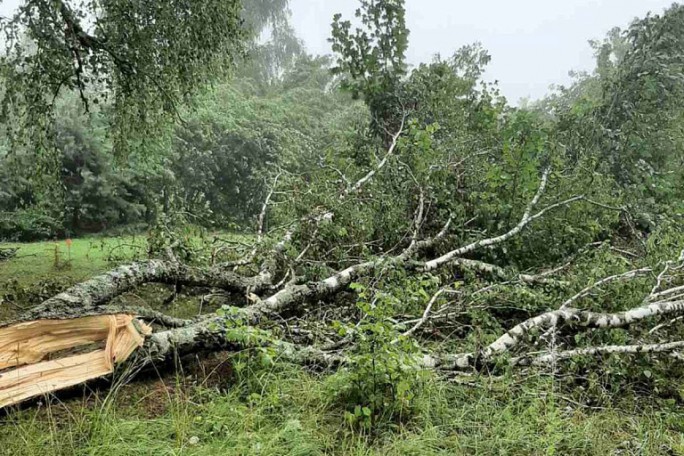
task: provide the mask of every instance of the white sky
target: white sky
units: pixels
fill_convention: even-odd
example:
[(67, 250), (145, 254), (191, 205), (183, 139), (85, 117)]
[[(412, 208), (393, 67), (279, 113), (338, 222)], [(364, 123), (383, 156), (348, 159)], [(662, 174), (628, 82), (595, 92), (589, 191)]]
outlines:
[[(489, 81), (498, 80), (503, 94), (513, 103), (524, 97), (539, 98), (547, 92), (550, 85), (569, 83), (569, 70), (592, 70), (594, 63), (592, 51), (586, 41), (603, 37), (608, 30), (615, 26), (624, 27), (636, 17), (644, 16), (648, 11), (659, 12), (671, 4), (674, 0), (406, 0), (408, 26), (411, 32), (408, 56), (410, 63), (429, 62), (437, 52), (447, 57), (464, 44), (481, 41), (493, 57), (486, 76)], [(338, 11), (351, 20), (359, 0), (290, 0), (294, 26), (310, 52), (316, 54), (331, 53), (328, 39), (333, 15)], [(0, 0), (0, 15), (8, 15), (22, 0)]]
[[(504, 95), (514, 104), (522, 97), (540, 98), (547, 92), (550, 85), (569, 83), (569, 70), (592, 70), (594, 66), (593, 54), (587, 40), (601, 38), (614, 26), (625, 27), (636, 17), (642, 17), (649, 11), (660, 13), (674, 1), (672, 0), (406, 0), (408, 26), (410, 30), (409, 62), (413, 64), (430, 61), (436, 52), (447, 57), (464, 44), (480, 41), (493, 57), (485, 78), (491, 81), (497, 80)], [(359, 4), (358, 0), (290, 0), (295, 28), (311, 53), (326, 54), (331, 53), (328, 39), (333, 15), (337, 12), (343, 13), (344, 18), (353, 19), (353, 13)]]

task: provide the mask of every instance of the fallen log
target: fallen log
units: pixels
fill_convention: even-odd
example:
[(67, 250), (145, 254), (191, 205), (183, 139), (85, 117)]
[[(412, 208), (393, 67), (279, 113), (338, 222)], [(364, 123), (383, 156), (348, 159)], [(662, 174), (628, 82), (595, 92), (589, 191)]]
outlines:
[(229, 291), (244, 293), (252, 292), (257, 293), (262, 292), (271, 285), (271, 272), (263, 271), (254, 277), (244, 277), (232, 271), (219, 267), (206, 268), (192, 267), (171, 261), (149, 260), (124, 265), (76, 285), (18, 316), (17, 321), (24, 321), (50, 319), (69, 319), (95, 315), (125, 313), (115, 306), (107, 305), (115, 298), (144, 284), (153, 283), (219, 288)]
[[(410, 244), (400, 253), (369, 258), (332, 273), (327, 278), (305, 282), (291, 269), (291, 282), (272, 285), (272, 279), (276, 271), (274, 258), (280, 245), (267, 257), (260, 273), (252, 277), (240, 275), (226, 265), (202, 268), (183, 265), (170, 254), (170, 260), (150, 260), (123, 266), (79, 284), (47, 300), (0, 328), (0, 408), (38, 395), (55, 391), (111, 374), (117, 364), (128, 363), (136, 371), (158, 361), (166, 361), (173, 357), (218, 350), (240, 350), (251, 347), (230, 340), (227, 329), (237, 325), (254, 326), (285, 312), (298, 312), (307, 304), (326, 299), (348, 288), (353, 281), (380, 273), (387, 268), (401, 268), (413, 272), (425, 272), (447, 267), (468, 266), (485, 272), (503, 275), (506, 271), (497, 266), (462, 258), (466, 254), (502, 243), (522, 232), (527, 226), (551, 210), (580, 201), (584, 197), (575, 197), (534, 211), (548, 180), (548, 170), (543, 176), (538, 192), (528, 206), (520, 222), (506, 233), (472, 242), (433, 259), (416, 261), (415, 257), (434, 246), (446, 236), (451, 221), (435, 236), (419, 240), (418, 230), (423, 218), (423, 203), (416, 211)], [(684, 313), (684, 303), (675, 292), (657, 291), (657, 286), (649, 297), (655, 300), (635, 309), (615, 314), (594, 313), (566, 307), (537, 316), (511, 329), (498, 340), (478, 352), (444, 355), (427, 353), (418, 363), (424, 368), (447, 370), (470, 370), (521, 344), (529, 332), (562, 324), (590, 328), (622, 327), (653, 316), (668, 314), (674, 316)], [(252, 296), (252, 304), (236, 311), (233, 317), (207, 314), (188, 321), (170, 317), (155, 311), (126, 307), (113, 303), (113, 299), (144, 284), (154, 283), (218, 288)], [(309, 346), (298, 346), (285, 341), (267, 340), (267, 344), (285, 359), (298, 363), (328, 366), (343, 364), (347, 358), (343, 354), (328, 352)], [(163, 327), (153, 333), (138, 317), (159, 323)], [(537, 276), (518, 275), (522, 283), (537, 283)], [(583, 291), (568, 301), (572, 303), (582, 298), (587, 292)], [(430, 316), (429, 307), (423, 314), (423, 324)]]

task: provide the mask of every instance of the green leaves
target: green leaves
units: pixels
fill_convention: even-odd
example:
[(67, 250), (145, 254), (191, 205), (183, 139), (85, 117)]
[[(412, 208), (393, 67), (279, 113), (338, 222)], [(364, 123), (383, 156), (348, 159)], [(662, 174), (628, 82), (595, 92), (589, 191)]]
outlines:
[(223, 306), (217, 311), (217, 315), (223, 318), (222, 323), (227, 341), (232, 342), (244, 349), (237, 357), (233, 367), (237, 370), (243, 370), (249, 365), (256, 363), (256, 365), (262, 368), (271, 366), (276, 355), (276, 344), (280, 342), (270, 331), (252, 326), (243, 316), (239, 308), (228, 306)]
[(670, 208), (678, 204), (682, 197), (682, 169), (684, 133), (681, 128), (681, 120), (684, 113), (681, 103), (684, 92), (684, 80), (681, 75), (684, 62), (684, 6), (673, 5), (662, 14), (648, 16), (632, 23), (627, 30), (613, 29), (602, 43), (592, 43), (597, 52), (597, 68), (594, 75), (582, 77), (556, 99), (553, 117), (558, 118), (558, 140), (575, 156), (593, 157), (591, 168), (616, 180), (629, 204), (664, 218), (670, 218)]
[[(403, 337), (393, 317), (402, 311), (402, 304), (395, 294), (369, 288), (362, 283), (354, 283), (349, 286), (356, 292), (358, 299), (355, 305), (362, 314), (359, 324), (337, 322), (335, 326), (342, 337), (351, 337), (354, 348), (348, 364), (348, 371), (341, 375), (347, 376), (346, 387), (337, 393), (350, 402), (354, 412), (347, 412), (345, 416), (349, 423), (367, 429), (373, 428), (379, 419), (390, 420), (397, 415), (401, 417), (410, 414), (416, 392), (420, 388), (424, 374), (417, 362), (419, 349), (417, 343), (411, 337)], [(426, 285), (434, 284), (434, 278), (425, 277), (421, 282)], [(419, 284), (411, 284), (418, 287), (415, 291), (419, 295), (427, 294)]]
[(343, 21), (338, 13), (333, 17), (331, 47), (338, 57), (333, 72), (343, 76), (343, 87), (351, 92), (355, 98), (362, 97), (370, 109), (376, 126), (376, 133), (382, 135), (385, 129), (395, 129), (402, 114), (400, 107), (399, 88), (402, 79), (407, 73), (405, 54), (408, 47), (408, 32), (405, 21), (404, 0), (361, 0), (361, 8), (357, 10), (356, 17), (360, 19), (362, 27), (351, 31), (351, 21)]
[[(94, 104), (106, 101), (113, 106), (114, 124), (118, 134), (115, 145), (118, 150), (130, 145), (130, 134), (140, 139), (161, 123), (177, 116), (178, 106), (206, 83), (226, 74), (236, 54), (240, 52), (243, 38), (239, 0), (203, 0), (190, 2), (127, 0), (109, 0), (94, 2), (82, 2), (77, 8), (64, 0), (41, 0), (24, 3), (10, 20), (3, 22), (7, 53), (0, 63), (0, 70), (5, 89), (0, 100), (1, 118), (4, 124), (11, 125), (10, 136), (17, 140), (33, 139), (29, 133), (39, 134), (39, 147), (48, 148), (56, 99), (62, 91), (72, 90), (78, 93), (86, 112)], [(86, 25), (85, 17), (92, 18), (93, 26)]]

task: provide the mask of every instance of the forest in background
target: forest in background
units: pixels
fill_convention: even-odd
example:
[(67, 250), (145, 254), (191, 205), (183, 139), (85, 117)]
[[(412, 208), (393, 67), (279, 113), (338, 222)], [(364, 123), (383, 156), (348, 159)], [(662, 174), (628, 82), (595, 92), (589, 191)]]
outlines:
[[(586, 160), (588, 168), (607, 172), (615, 184), (608, 195), (618, 206), (633, 205), (637, 224), (649, 231), (663, 214), (679, 214), (681, 119), (676, 105), (679, 95), (677, 37), (662, 43), (634, 42), (638, 27), (656, 26), (653, 17), (625, 32), (614, 28), (605, 39), (591, 42), (596, 54), (596, 69), (590, 74), (577, 74), (575, 83), (552, 92), (548, 97), (520, 108), (512, 107), (495, 89), (480, 80), (490, 56), (477, 43), (461, 48), (452, 55), (411, 69), (378, 69), (401, 82), (371, 81), (369, 87), (346, 89), (343, 77), (330, 71), (335, 62), (329, 57), (309, 56), (289, 24), (285, 2), (253, 2), (269, 11), (249, 13), (255, 18), (255, 40), (227, 79), (217, 81), (178, 110), (178, 118), (126, 145), (125, 152), (116, 153), (112, 106), (91, 106), (86, 114), (78, 93), (66, 91), (55, 102), (53, 140), (45, 158), (59, 164), (49, 173), (34, 173), (35, 143), (22, 145), (3, 140), (0, 188), (0, 239), (24, 241), (63, 238), (130, 225), (143, 229), (161, 214), (185, 212), (199, 225), (251, 231), (273, 177), (281, 169), (300, 176), (304, 167), (310, 173), (326, 167), (327, 154), (339, 161), (351, 155), (358, 167), (370, 152), (348, 151), (366, 140), (364, 126), (378, 108), (363, 91), (389, 89), (400, 93), (382, 95), (411, 107), (420, 104), (422, 126), (434, 124), (443, 147), (458, 146), (458, 157), (494, 148), (493, 154), (510, 154), (508, 169), (489, 168), (489, 174), (502, 181), (489, 183), (499, 195), (510, 194), (523, 201), (517, 187), (525, 176), (513, 167), (536, 166), (553, 155)], [(433, 106), (439, 96), (448, 97), (445, 106)], [(500, 201), (491, 205), (514, 207), (513, 201)], [(368, 98), (367, 107), (352, 98)], [(491, 157), (481, 157), (479, 161), (490, 165)], [(382, 87), (392, 83), (401, 87)]]

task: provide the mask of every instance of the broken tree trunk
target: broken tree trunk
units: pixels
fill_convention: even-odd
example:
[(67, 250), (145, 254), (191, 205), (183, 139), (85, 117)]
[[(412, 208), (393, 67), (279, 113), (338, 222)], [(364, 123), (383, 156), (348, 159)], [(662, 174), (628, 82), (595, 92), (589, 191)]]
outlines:
[[(112, 373), (116, 364), (126, 361), (136, 349), (143, 346), (144, 337), (151, 335), (151, 328), (127, 314), (84, 317), (67, 320), (39, 320), (22, 322), (0, 329), (0, 408), (16, 404), (27, 399), (73, 386)], [(96, 349), (78, 354), (70, 354), (71, 350), (95, 346)], [(48, 357), (54, 358), (47, 361), (42, 361)]]
[(40, 305), (29, 310), (18, 317), (17, 321), (26, 321), (42, 319), (64, 319), (79, 318), (84, 316), (121, 313), (121, 307), (108, 305), (113, 299), (146, 283), (158, 283), (204, 287), (214, 287), (241, 293), (261, 293), (270, 286), (271, 280), (270, 272), (264, 271), (253, 277), (244, 277), (231, 271), (219, 267), (209, 268), (190, 267), (176, 262), (157, 260), (149, 260), (122, 266), (77, 285), (45, 301)]
[[(191, 267), (178, 262), (171, 253), (170, 260), (150, 260), (122, 266), (73, 287), (45, 301), (13, 321), (0, 326), (0, 407), (20, 402), (27, 398), (68, 387), (111, 374), (117, 364), (130, 364), (135, 371), (157, 361), (165, 361), (172, 357), (216, 350), (245, 348), (227, 338), (227, 324), (256, 325), (286, 311), (298, 311), (306, 304), (323, 300), (346, 289), (356, 280), (376, 274), (386, 268), (402, 268), (414, 272), (425, 272), (447, 267), (465, 266), (491, 274), (506, 275), (502, 268), (462, 257), (477, 250), (489, 248), (518, 235), (530, 224), (551, 210), (583, 200), (582, 196), (574, 197), (533, 212), (544, 190), (549, 174), (547, 170), (543, 175), (538, 192), (527, 207), (520, 222), (506, 233), (472, 242), (433, 259), (416, 261), (415, 257), (434, 246), (445, 237), (450, 225), (450, 220), (441, 232), (430, 238), (419, 240), (418, 233), (424, 215), (422, 198), (415, 215), (410, 243), (401, 253), (365, 259), (332, 274), (323, 280), (300, 283), (291, 264), (291, 282), (272, 285), (275, 272), (274, 258), (291, 238), (291, 232), (273, 250), (256, 276), (244, 277), (227, 264), (206, 268)], [(584, 328), (622, 327), (658, 315), (684, 315), (684, 305), (679, 287), (659, 292), (662, 273), (648, 300), (640, 307), (619, 313), (608, 314), (583, 311), (568, 306), (586, 295), (586, 289), (566, 301), (560, 309), (539, 315), (517, 325), (489, 346), (476, 353), (452, 354), (426, 354), (418, 363), (425, 368), (452, 370), (472, 369), (495, 356), (521, 345), (531, 332), (563, 325)], [(113, 299), (144, 284), (153, 283), (219, 288), (253, 297), (252, 304), (235, 312), (235, 321), (216, 315), (204, 315), (192, 320), (180, 320), (154, 311), (111, 304)], [(269, 341), (270, 345), (284, 358), (298, 363), (330, 366), (346, 362), (345, 355), (279, 341)], [(575, 353), (637, 352), (638, 348), (597, 347)], [(658, 352), (679, 348), (680, 344), (660, 344), (646, 347), (643, 351)], [(520, 275), (516, 278), (523, 283), (544, 283), (544, 276)], [(431, 301), (415, 329), (430, 320)], [(163, 327), (154, 332), (137, 318), (158, 323)], [(551, 355), (554, 359), (575, 354), (568, 351), (566, 355)], [(626, 280), (635, 275), (618, 276)], [(540, 358), (535, 364), (543, 363), (546, 358)]]

